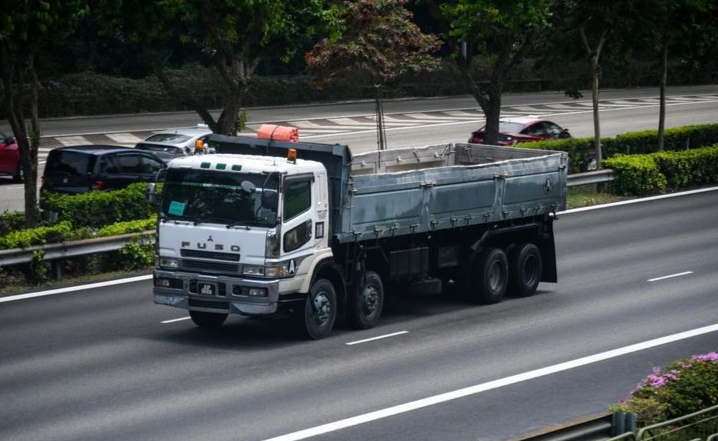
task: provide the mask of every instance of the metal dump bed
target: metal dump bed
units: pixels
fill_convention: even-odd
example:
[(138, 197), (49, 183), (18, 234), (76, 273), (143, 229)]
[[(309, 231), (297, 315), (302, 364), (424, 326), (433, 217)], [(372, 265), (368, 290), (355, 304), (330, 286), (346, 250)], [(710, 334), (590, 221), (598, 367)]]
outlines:
[(547, 151), (469, 144), (448, 144), (414, 149), (398, 149), (355, 155), (352, 160), (351, 173), (342, 206), (340, 227), (332, 233), (341, 242), (357, 241), (512, 220), (527, 217), (543, 215), (565, 209), (566, 194), (567, 156), (564, 152)]

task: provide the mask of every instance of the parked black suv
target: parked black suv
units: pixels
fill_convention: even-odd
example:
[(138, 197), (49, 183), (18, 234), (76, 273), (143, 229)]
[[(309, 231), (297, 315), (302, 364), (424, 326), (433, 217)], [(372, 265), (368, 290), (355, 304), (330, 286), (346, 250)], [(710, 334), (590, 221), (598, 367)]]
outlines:
[(153, 180), (157, 172), (165, 167), (165, 163), (152, 153), (127, 147), (108, 145), (84, 145), (78, 146), (56, 148), (49, 152), (43, 174), (41, 192), (66, 193), (70, 194), (85, 193), (95, 190), (107, 191), (124, 188), (135, 182), (148, 182)]

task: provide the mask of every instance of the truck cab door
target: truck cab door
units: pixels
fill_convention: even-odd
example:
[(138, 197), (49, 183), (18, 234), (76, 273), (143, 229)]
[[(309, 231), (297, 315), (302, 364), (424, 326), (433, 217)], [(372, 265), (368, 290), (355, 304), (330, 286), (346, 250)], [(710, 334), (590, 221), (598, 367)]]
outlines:
[(310, 174), (285, 177), (283, 185), (283, 194), (281, 215), (282, 219), (282, 229), (281, 246), (283, 259), (291, 259), (289, 267), (290, 273), (297, 270), (302, 260), (313, 253), (314, 241), (313, 235), (316, 211), (312, 209), (314, 196), (314, 176)]

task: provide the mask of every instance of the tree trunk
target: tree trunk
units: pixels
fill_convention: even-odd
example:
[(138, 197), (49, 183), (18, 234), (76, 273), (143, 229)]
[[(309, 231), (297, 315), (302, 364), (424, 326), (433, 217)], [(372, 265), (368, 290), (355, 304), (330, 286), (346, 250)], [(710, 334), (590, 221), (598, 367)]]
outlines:
[(602, 169), (602, 152), (600, 128), (599, 109), (599, 79), (598, 56), (594, 56), (591, 61), (592, 67), (592, 99), (593, 109), (594, 131), (594, 135), (595, 157), (597, 169)]
[(471, 94), (476, 100), (484, 113), (486, 120), (486, 131), (484, 137), (484, 143), (493, 145), (497, 143), (498, 139), (498, 135), (503, 79), (492, 78), (492, 81), (486, 90), (482, 90), (478, 82), (473, 76), (469, 64), (459, 61), (458, 66), (463, 79)]
[(661, 76), (659, 84), (660, 90), (659, 118), (658, 127), (657, 150), (661, 152), (664, 148), (665, 119), (666, 113), (666, 105), (665, 101), (666, 97), (667, 73), (668, 65), (668, 43), (666, 40), (662, 45), (662, 61), (661, 59), (662, 69)]
[(602, 49), (606, 39), (607, 32), (605, 29), (598, 38), (596, 43), (596, 47), (592, 49), (585, 31), (585, 27), (580, 27), (580, 37), (589, 58), (591, 69), (592, 96), (594, 129), (594, 140), (596, 169), (602, 169), (602, 150), (600, 130), (599, 105), (599, 84), (600, 72), (599, 61)]
[(500, 81), (496, 83), (492, 82), (487, 91), (487, 98), (483, 107), (482, 105), (486, 118), (486, 123), (485, 144), (496, 145), (498, 141), (499, 129), (499, 121), (501, 114), (502, 88), (503, 83)]

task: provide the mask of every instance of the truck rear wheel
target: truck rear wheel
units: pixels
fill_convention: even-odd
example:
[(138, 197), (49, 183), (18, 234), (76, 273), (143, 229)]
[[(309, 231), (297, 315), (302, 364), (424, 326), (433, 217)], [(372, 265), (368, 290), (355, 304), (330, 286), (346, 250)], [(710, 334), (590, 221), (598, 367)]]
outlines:
[(206, 329), (215, 329), (221, 326), (225, 321), (228, 315), (229, 314), (223, 313), (213, 313), (197, 311), (190, 310), (189, 313), (192, 320), (197, 326)]
[(508, 282), (508, 264), (507, 257), (503, 250), (496, 248), (487, 248), (479, 253), (470, 269), (472, 273), (468, 275), (467, 279), (469, 280), (468, 295), (469, 300), (473, 303), (488, 304), (493, 304), (501, 301), (506, 291)]
[(356, 284), (352, 301), (351, 318), (354, 325), (360, 329), (367, 329), (375, 327), (381, 315), (384, 301), (384, 291), (383, 284), (379, 275), (373, 271), (367, 271)]
[(508, 290), (509, 294), (518, 297), (527, 297), (533, 295), (536, 291), (540, 281), (542, 272), (542, 261), (541, 254), (537, 246), (531, 243), (525, 243), (519, 245), (512, 250), (509, 255), (509, 270), (510, 276)]
[(337, 310), (337, 302), (335, 289), (331, 282), (326, 279), (318, 279), (312, 284), (305, 303), (304, 314), (304, 330), (308, 338), (316, 340), (324, 338), (328, 336), (332, 329), (336, 318)]

